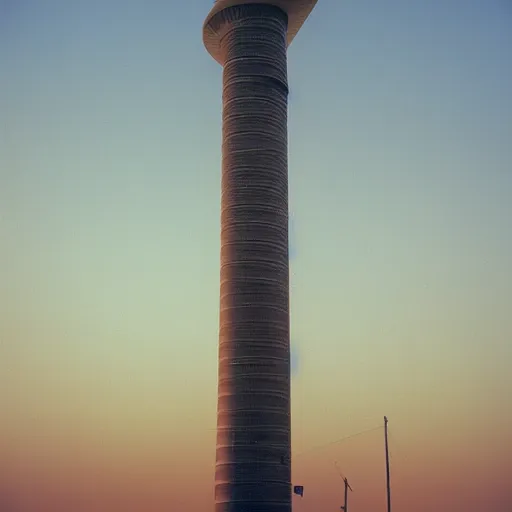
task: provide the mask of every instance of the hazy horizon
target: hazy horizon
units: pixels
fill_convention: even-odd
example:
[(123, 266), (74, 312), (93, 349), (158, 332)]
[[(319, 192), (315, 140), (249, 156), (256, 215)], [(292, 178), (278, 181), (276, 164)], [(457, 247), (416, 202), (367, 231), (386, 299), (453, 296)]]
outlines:
[[(424, 2), (400, 0), (377, 2), (321, 0), (289, 49), (289, 164), (292, 249), (291, 274), (293, 484), (305, 486), (304, 499), (294, 497), (294, 512), (340, 509), (343, 484), (334, 466), (335, 460), (350, 482), (349, 512), (385, 511), (384, 434), (381, 428), (319, 450), (307, 450), (382, 424), (384, 414), (390, 419), (393, 512), (464, 512), (469, 509), (508, 512), (512, 498), (512, 374), (509, 369), (512, 353), (512, 62), (512, 6), (508, 0)], [(212, 0), (185, 2), (179, 13), (171, 1), (0, 1), (0, 433), (0, 511), (5, 512), (147, 512), (213, 510), (219, 287), (221, 123), (221, 69), (202, 46), (201, 27)]]

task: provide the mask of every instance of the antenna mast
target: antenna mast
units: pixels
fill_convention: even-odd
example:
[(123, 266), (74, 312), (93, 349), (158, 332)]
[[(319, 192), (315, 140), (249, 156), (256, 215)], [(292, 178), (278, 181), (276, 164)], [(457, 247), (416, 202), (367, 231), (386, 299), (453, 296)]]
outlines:
[(341, 473), (341, 471), (337, 465), (337, 463), (335, 463), (335, 467), (336, 466), (341, 477), (344, 483), (344, 505), (340, 507), (344, 512), (348, 512), (347, 511), (348, 504), (347, 506), (348, 499), (348, 490), (352, 491), (353, 493), (353, 490), (348, 482), (347, 478)]
[(390, 485), (390, 470), (389, 461), (388, 438), (388, 420), (386, 416), (384, 416), (385, 445), (386, 469), (386, 475), (387, 497), (387, 512), (391, 512), (391, 506)]
[(347, 478), (343, 478), (344, 484), (344, 506), (341, 507), (341, 509), (345, 512), (347, 512), (348, 508), (347, 501), (348, 503), (348, 490), (349, 488), (352, 492), (352, 489), (349, 484)]

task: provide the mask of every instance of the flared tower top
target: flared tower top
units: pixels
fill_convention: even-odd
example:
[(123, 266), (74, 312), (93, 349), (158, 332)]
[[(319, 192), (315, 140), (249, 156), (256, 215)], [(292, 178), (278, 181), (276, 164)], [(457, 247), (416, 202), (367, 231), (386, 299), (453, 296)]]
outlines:
[(276, 6), (286, 13), (288, 17), (287, 44), (289, 46), (311, 12), (318, 0), (216, 0), (212, 9), (205, 20), (203, 27), (203, 41), (207, 50), (216, 61), (222, 64), (220, 44), (220, 35), (211, 27), (210, 22), (213, 17), (218, 13), (227, 8), (239, 5), (248, 4), (264, 4)]

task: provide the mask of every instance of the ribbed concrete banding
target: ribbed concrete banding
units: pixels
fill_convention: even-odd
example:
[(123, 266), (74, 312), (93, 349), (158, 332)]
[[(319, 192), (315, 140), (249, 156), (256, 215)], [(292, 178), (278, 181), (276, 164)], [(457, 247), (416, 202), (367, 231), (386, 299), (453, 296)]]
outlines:
[[(221, 11), (234, 6), (248, 4), (254, 4), (255, 0), (217, 0), (206, 19), (203, 26), (203, 40), (206, 48), (215, 60), (221, 64), (224, 64), (221, 49), (221, 42), (225, 28), (216, 26), (210, 22)], [(316, 4), (318, 0), (258, 0), (257, 4), (266, 4), (276, 6), (286, 13), (288, 17), (288, 21), (286, 37), (287, 46), (289, 46), (311, 12)]]
[(219, 365), (215, 505), (216, 512), (291, 512), (289, 304), (287, 133), (287, 82), (286, 41), (287, 15), (280, 8), (266, 4), (248, 4), (229, 7), (209, 18), (209, 25), (222, 35), (221, 51), (223, 65), (223, 119)]

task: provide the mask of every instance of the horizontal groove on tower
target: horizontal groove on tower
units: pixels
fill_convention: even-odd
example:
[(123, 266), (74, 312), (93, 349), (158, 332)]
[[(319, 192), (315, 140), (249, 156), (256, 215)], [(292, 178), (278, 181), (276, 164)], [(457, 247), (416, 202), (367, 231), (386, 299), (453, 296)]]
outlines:
[(220, 306), (216, 486), (215, 490), (216, 512), (291, 512), (289, 298), (288, 237), (287, 105), (286, 14), (272, 5), (246, 4), (225, 9), (210, 19), (210, 27), (222, 37), (223, 67), (223, 113)]

